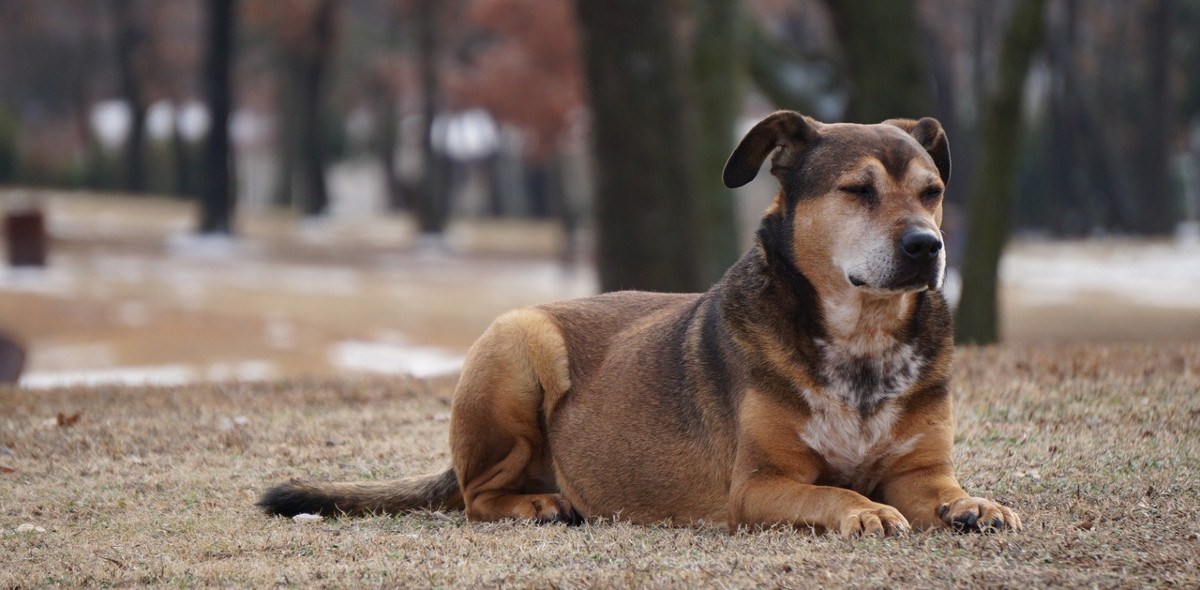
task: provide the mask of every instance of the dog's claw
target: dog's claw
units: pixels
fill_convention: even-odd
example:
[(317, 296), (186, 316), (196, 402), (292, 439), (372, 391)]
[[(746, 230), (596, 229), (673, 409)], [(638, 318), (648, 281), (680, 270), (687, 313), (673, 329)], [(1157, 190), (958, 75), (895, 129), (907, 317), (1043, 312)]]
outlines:
[(955, 527), (961, 530), (966, 530), (974, 528), (977, 523), (978, 515), (974, 512), (969, 512), (954, 518)]
[(874, 536), (879, 537), (902, 535), (908, 528), (908, 524), (905, 518), (894, 507), (883, 505), (874, 505), (873, 507), (854, 510), (850, 511), (844, 518), (839, 528), (842, 535), (848, 537)]
[(1018, 516), (1005, 506), (987, 499), (966, 497), (938, 507), (936, 511), (941, 520), (956, 531), (965, 532), (971, 531), (988, 532), (994, 532), (1004, 530), (1021, 530), (1022, 527)]

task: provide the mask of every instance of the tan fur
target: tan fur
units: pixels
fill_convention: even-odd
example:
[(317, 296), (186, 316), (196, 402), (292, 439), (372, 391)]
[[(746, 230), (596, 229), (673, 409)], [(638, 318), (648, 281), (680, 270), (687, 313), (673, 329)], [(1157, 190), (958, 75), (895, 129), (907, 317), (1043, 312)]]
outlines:
[(756, 245), (708, 293), (681, 295), (625, 292), (550, 304), (502, 315), (471, 348), (454, 398), (449, 432), (453, 468), (436, 477), (377, 486), (292, 482), (271, 490), (261, 503), (268, 512), (286, 514), (309, 508), (353, 512), (461, 505), (471, 520), (578, 521), (589, 516), (679, 524), (722, 522), (730, 527), (787, 525), (856, 534), (896, 534), (911, 527), (1020, 528), (1020, 519), (1005, 506), (966, 494), (954, 479), (951, 450), (954, 433), (948, 384), (952, 347), (949, 312), (939, 293), (946, 258), (940, 241), (941, 191), (949, 177), (949, 148), (940, 125), (932, 119), (894, 120), (871, 126), (821, 123), (783, 110), (755, 125), (731, 156), (723, 175), (730, 187), (750, 181), (768, 156), (783, 189), (765, 214)]

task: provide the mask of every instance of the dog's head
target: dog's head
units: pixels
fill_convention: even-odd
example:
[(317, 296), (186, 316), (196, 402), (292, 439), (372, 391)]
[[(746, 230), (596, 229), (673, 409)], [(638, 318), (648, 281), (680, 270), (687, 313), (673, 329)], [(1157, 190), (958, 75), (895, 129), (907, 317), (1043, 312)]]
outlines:
[(777, 111), (754, 126), (731, 154), (723, 172), (724, 183), (733, 189), (752, 181), (763, 162), (774, 151), (771, 171), (782, 187), (764, 222), (764, 230), (770, 222), (775, 231), (786, 230), (786, 239), (763, 244), (763, 248), (781, 248), (789, 251), (770, 254), (788, 256), (819, 290), (848, 288), (878, 294), (898, 293), (940, 288), (945, 270), (945, 252), (940, 231), (943, 193), (950, 174), (950, 155), (946, 136), (939, 122), (932, 118), (913, 120), (897, 119), (874, 125), (824, 124), (791, 111)]

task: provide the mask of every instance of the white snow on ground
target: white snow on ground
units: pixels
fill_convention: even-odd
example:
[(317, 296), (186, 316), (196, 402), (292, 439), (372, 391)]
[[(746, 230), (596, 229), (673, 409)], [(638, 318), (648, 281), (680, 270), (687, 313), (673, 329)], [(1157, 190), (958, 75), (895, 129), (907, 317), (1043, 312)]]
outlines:
[(129, 367), (118, 367), (82, 370), (45, 371), (25, 374), (20, 378), (18, 386), (27, 389), (40, 389), (64, 387), (113, 385), (128, 386), (178, 386), (201, 381), (264, 381), (278, 377), (274, 365), (266, 361), (250, 360), (234, 363), (217, 363), (202, 371), (198, 367), (182, 364)]
[(337, 343), (330, 348), (328, 354), (331, 363), (343, 370), (395, 375), (408, 374), (421, 378), (440, 376), (456, 373), (461, 369), (465, 357), (436, 347), (416, 346), (379, 342), (348, 340)]
[(1029, 305), (1070, 304), (1082, 295), (1100, 295), (1135, 304), (1169, 308), (1200, 309), (1200, 245), (1189, 240), (1150, 243), (1115, 240), (1106, 242), (1063, 242), (1025, 243), (1009, 249), (1001, 262), (1000, 277), (1004, 286), (1015, 290), (1020, 302)]
[(21, 388), (36, 389), (77, 386), (119, 385), (136, 386), (177, 386), (197, 381), (200, 376), (196, 368), (180, 364), (137, 367), (118, 367), (103, 369), (30, 373), (22, 376), (18, 384)]

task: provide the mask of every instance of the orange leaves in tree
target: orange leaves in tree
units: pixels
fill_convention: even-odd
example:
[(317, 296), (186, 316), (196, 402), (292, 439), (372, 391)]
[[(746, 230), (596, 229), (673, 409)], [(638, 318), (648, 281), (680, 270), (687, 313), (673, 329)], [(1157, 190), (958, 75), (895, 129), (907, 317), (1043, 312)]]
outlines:
[(582, 72), (571, 2), (567, 0), (470, 0), (466, 13), (467, 24), (484, 42), (469, 63), (448, 80), (450, 93), (460, 107), (484, 107), (499, 120), (524, 130), (531, 141), (528, 154), (535, 158), (548, 158), (570, 129), (572, 117), (584, 103)]

